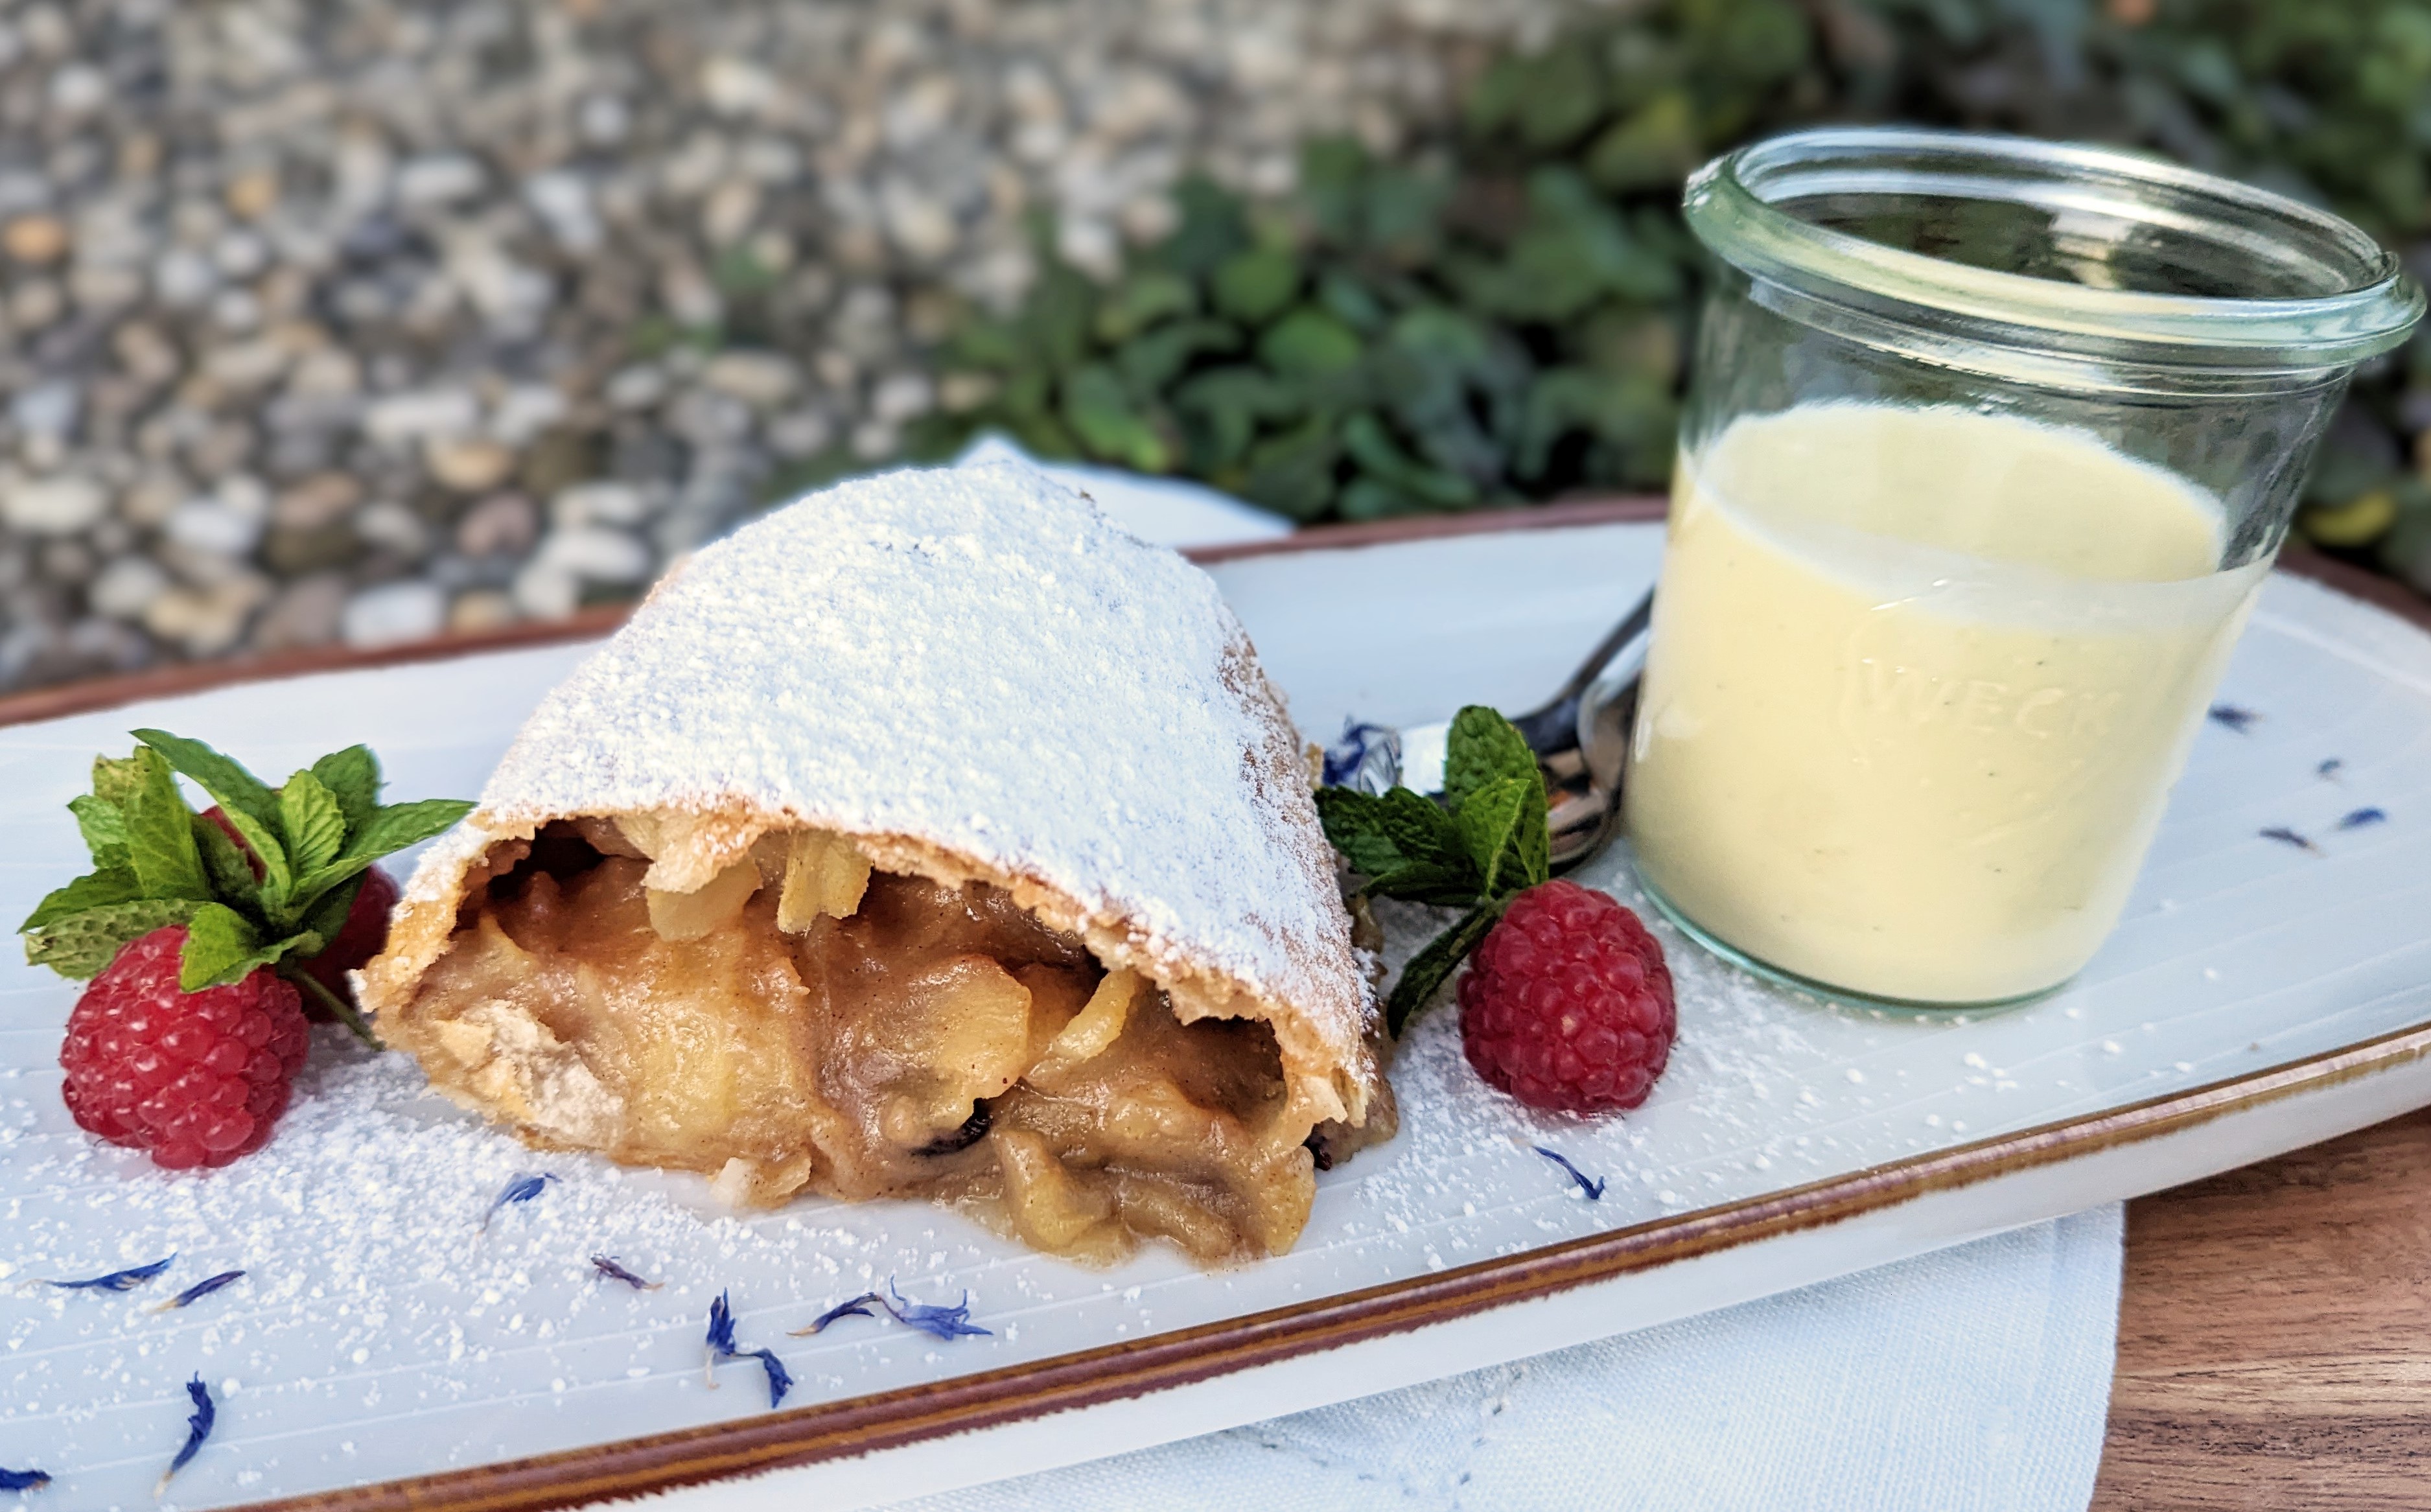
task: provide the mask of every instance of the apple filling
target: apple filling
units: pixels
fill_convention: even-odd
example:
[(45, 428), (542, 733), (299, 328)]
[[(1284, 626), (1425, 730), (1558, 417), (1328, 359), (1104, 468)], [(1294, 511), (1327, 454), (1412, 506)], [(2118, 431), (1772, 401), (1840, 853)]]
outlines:
[[(809, 1189), (850, 1200), (910, 1195), (949, 1201), (1042, 1250), (1097, 1262), (1119, 1258), (1143, 1237), (1164, 1238), (1207, 1264), (1287, 1250), (1305, 1222), (1328, 1136), (1287, 1094), (1277, 1041), (1264, 1022), (1219, 1017), (1180, 1022), (1165, 993), (1132, 970), (1104, 968), (1077, 938), (1047, 927), (997, 887), (877, 872), (847, 839), (814, 831), (772, 834), (691, 892), (648, 886), (655, 836), (647, 820), (562, 822), (493, 850), (449, 941), (391, 1034), (418, 1052), (442, 1091), (514, 1121), (540, 1143), (601, 1151), (619, 1161), (703, 1171), (729, 1201), (769, 1205)], [(1390, 1133), (1388, 1105), (1364, 1137)]]

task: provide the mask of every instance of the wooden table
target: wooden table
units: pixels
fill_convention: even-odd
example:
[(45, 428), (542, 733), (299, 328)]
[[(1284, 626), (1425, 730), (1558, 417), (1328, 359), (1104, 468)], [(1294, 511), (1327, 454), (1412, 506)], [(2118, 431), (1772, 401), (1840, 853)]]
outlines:
[(2100, 1512), (2233, 1508), (2239, 1512), (2431, 1509), (2431, 1109), (2317, 1147), (2138, 1201), (2129, 1205), (2117, 1369), (2105, 1450), (2093, 1505)]

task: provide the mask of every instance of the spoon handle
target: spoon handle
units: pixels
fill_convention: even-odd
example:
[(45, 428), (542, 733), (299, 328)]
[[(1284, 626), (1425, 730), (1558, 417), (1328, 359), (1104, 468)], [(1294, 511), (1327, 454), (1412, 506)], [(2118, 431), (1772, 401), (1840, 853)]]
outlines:
[(1652, 591), (1649, 589), (1628, 614), (1605, 635), (1544, 706), (1512, 718), (1512, 722), (1540, 759), (1584, 745), (1592, 719), (1587, 710), (1589, 691), (1601, 685), (1612, 689), (1601, 696), (1605, 702), (1633, 683), (1643, 664), (1652, 608)]

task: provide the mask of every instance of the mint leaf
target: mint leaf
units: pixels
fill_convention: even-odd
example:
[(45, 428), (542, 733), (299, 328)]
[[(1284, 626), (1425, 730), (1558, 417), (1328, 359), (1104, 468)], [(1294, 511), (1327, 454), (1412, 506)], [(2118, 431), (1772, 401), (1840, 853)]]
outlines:
[(336, 858), (344, 844), (348, 824), (336, 797), (310, 771), (298, 771), (277, 791), (278, 823), (293, 870), (307, 875)]
[(317, 870), (295, 880), (285, 905), (290, 914), (298, 918), (316, 913), (328, 890), (358, 878), (375, 863), (368, 855), (349, 858), (343, 857)]
[(1461, 835), (1480, 876), (1479, 895), (1488, 899), (1511, 888), (1505, 873), (1515, 876), (1523, 868), (1517, 863), (1517, 831), (1531, 788), (1542, 793), (1533, 771), (1528, 778), (1501, 777), (1471, 792), (1457, 813), (1456, 820)]
[(334, 861), (296, 879), (284, 899), (285, 916), (293, 918), (311, 910), (327, 889), (359, 876), (380, 857), (446, 831), (476, 806), (465, 800), (428, 799), (379, 808), (369, 825), (352, 838)]
[(188, 922), (188, 937), (180, 958), (179, 988), (187, 993), (236, 983), (260, 967), (272, 965), (290, 953), (306, 958), (320, 951), (326, 942), (311, 931), (294, 932), (263, 945), (253, 924), (233, 910), (215, 902), (197, 905)]
[(72, 980), (88, 980), (105, 968), (126, 944), (165, 925), (182, 922), (199, 904), (188, 899), (138, 899), (99, 906), (57, 917), (25, 933), (26, 960), (32, 965), (46, 966)]
[(1457, 869), (1467, 865), (1468, 853), (1453, 815), (1433, 800), (1407, 788), (1396, 786), (1380, 799), (1382, 819), (1386, 833), (1405, 859)]
[(159, 753), (175, 770), (195, 781), (226, 812), (241, 812), (266, 825), (275, 821), (277, 807), (274, 792), (243, 766), (203, 743), (158, 730), (138, 729), (131, 733), (146, 747)]
[(114, 806), (122, 804), (126, 797), (142, 784), (142, 764), (133, 757), (118, 758), (97, 756), (93, 762), (92, 781), (93, 796)]
[(192, 827), (204, 867), (214, 895), (223, 901), (238, 901), (249, 907), (258, 907), (260, 887), (250, 859), (219, 825), (204, 815), (195, 815)]
[(368, 862), (444, 832), (473, 810), (475, 804), (467, 800), (426, 799), (378, 808), (368, 824), (349, 840), (340, 859)]
[(319, 895), (316, 901), (298, 905), (305, 907), (303, 929), (333, 942), (348, 917), (360, 884), (359, 874)]
[[(138, 730), (132, 733), (146, 744), (136, 751), (135, 760), (163, 763), (194, 781), (210, 796), (262, 869), (260, 877), (248, 899), (257, 899), (263, 911), (276, 922), (282, 912), (293, 875), (276, 830), (277, 808), (276, 796), (240, 764), (200, 743), (156, 730)], [(184, 838), (189, 850), (195, 842), (189, 827)], [(167, 896), (161, 888), (152, 887), (155, 896)], [(208, 890), (184, 896), (210, 897)], [(196, 878), (202, 877), (199, 857), (196, 862)]]
[(1382, 876), (1371, 878), (1366, 890), (1372, 895), (1417, 901), (1438, 906), (1465, 906), (1477, 902), (1480, 893), (1477, 875), (1465, 862), (1457, 867), (1424, 862), (1407, 863)]
[(142, 882), (146, 897), (205, 900), (210, 896), (192, 831), (192, 815), (166, 761), (149, 748), (138, 748), (134, 783), (118, 803), (126, 837), (129, 865)]
[(1387, 874), (1405, 864), (1405, 859), (1385, 830), (1382, 798), (1349, 787), (1333, 786), (1317, 789), (1315, 798), (1321, 825), (1330, 843), (1340, 851), (1354, 872), (1372, 878)]
[(1332, 841), (1356, 872), (1367, 879), (1364, 890), (1373, 895), (1457, 906), (1476, 901), (1480, 892), (1480, 880), (1455, 819), (1432, 801), (1405, 788), (1394, 788), (1380, 798), (1338, 787), (1320, 789), (1316, 795), (1320, 817)]
[(1456, 812), (1471, 793), (1498, 780), (1536, 774), (1535, 757), (1517, 729), (1493, 709), (1474, 704), (1461, 709), (1451, 722), (1448, 734), (1444, 790), (1446, 800)]
[(97, 868), (126, 867), (131, 863), (124, 816), (115, 803), (92, 795), (82, 795), (69, 801), (68, 807), (77, 819), (80, 833)]
[(180, 958), (179, 989), (190, 992), (240, 980), (251, 966), (244, 965), (259, 947), (259, 934), (252, 923), (225, 905), (211, 904), (197, 908), (188, 923), (189, 934)]
[(1526, 798), (1515, 828), (1515, 844), (1521, 875), (1509, 885), (1513, 892), (1542, 883), (1550, 879), (1550, 836), (1548, 798), (1541, 770), (1532, 773), (1526, 782)]
[(1438, 990), (1501, 916), (1501, 904), (1481, 904), (1417, 953), (1405, 966), (1386, 1003), (1386, 1026), (1389, 1033), (1399, 1039), (1411, 1016), (1431, 1001)]
[(283, 847), (270, 824), (239, 808), (230, 806), (219, 794), (213, 794), (225, 817), (235, 830), (260, 866), (260, 876), (249, 897), (274, 923), (278, 921), (287, 904), (294, 879)]
[(334, 797), (344, 818), (347, 832), (351, 835), (366, 828), (377, 810), (381, 778), (377, 759), (367, 746), (358, 745), (321, 757), (310, 768), (311, 775)]
[(42, 929), (59, 919), (92, 908), (136, 900), (143, 896), (141, 882), (131, 869), (124, 867), (106, 867), (77, 878), (44, 897), (19, 927), (21, 932)]

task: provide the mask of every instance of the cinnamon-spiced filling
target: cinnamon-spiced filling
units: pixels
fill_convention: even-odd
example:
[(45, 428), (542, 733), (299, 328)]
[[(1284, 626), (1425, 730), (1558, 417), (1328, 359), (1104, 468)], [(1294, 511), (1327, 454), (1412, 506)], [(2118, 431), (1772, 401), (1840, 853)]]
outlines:
[(452, 1096), (507, 1116), (541, 1143), (599, 1150), (623, 1162), (705, 1171), (729, 1201), (771, 1204), (808, 1189), (849, 1199), (914, 1195), (948, 1201), (1048, 1252), (1104, 1262), (1154, 1235), (1207, 1263), (1287, 1250), (1306, 1219), (1313, 1190), (1310, 1116), (1290, 1103), (1275, 1037), (1263, 1022), (1212, 1018), (1182, 1024), (1164, 993), (1131, 970), (1106, 970), (1077, 938), (1047, 927), (999, 889), (872, 871), (846, 841), (812, 831), (764, 837), (745, 861), (691, 894), (664, 895), (645, 885), (650, 863), (627, 828), (583, 819), (497, 848), (461, 912), (453, 939), (396, 1026)]

